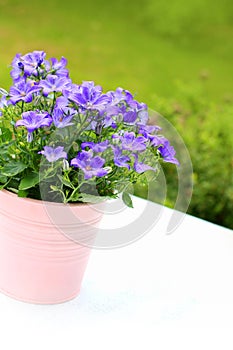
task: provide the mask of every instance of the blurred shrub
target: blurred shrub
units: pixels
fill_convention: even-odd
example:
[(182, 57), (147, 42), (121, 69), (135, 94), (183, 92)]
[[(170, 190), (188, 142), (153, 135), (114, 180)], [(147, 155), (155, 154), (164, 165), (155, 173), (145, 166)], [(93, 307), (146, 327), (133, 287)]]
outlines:
[[(157, 111), (171, 122), (180, 134), (184, 141), (189, 151), (193, 165), (193, 179), (194, 183), (193, 196), (187, 213), (204, 219), (233, 229), (233, 131), (233, 101), (227, 100), (220, 104), (211, 103), (206, 100), (204, 93), (200, 87), (188, 86), (179, 83), (178, 85), (175, 99), (158, 98), (156, 105)], [(169, 206), (173, 206), (177, 195), (177, 173), (175, 167), (163, 167), (166, 173), (167, 187), (167, 199), (165, 204)], [(138, 186), (136, 190), (137, 195), (145, 196), (145, 190), (142, 186)], [(154, 201), (159, 201), (157, 193), (156, 183), (154, 186)]]

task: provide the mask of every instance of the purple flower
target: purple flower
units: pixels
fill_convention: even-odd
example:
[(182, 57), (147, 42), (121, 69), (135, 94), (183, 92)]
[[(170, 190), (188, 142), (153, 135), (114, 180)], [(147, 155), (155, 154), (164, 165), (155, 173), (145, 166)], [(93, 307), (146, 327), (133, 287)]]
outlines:
[(29, 112), (24, 112), (22, 115), (22, 120), (18, 120), (16, 123), (16, 127), (21, 126), (25, 126), (27, 129), (29, 133), (31, 133), (35, 130), (42, 127), (48, 127), (51, 125), (52, 121), (52, 120), (51, 116), (47, 113), (38, 112), (34, 111), (27, 111)]
[[(138, 173), (140, 174), (145, 172), (149, 170), (151, 170), (156, 171), (157, 169), (143, 162), (147, 161), (146, 160), (146, 157), (141, 157), (140, 161), (137, 159), (139, 158), (138, 154), (133, 154), (133, 156), (135, 159), (134, 166), (134, 170)], [(149, 161), (150, 163), (150, 160)]]
[(117, 147), (115, 147), (114, 150), (114, 164), (119, 167), (127, 167), (125, 168), (130, 169), (130, 165), (128, 163), (130, 160), (131, 159), (127, 156), (122, 154), (122, 151)]
[(138, 113), (138, 117), (141, 123), (144, 123), (142, 124), (146, 125), (149, 119), (148, 110), (146, 109), (141, 109), (143, 110), (139, 110)]
[(105, 151), (108, 148), (109, 142), (110, 141), (106, 140), (104, 141), (99, 143), (89, 142), (85, 142), (81, 144), (81, 148), (84, 149), (87, 147), (88, 147), (93, 150), (93, 151), (97, 153), (101, 153)]
[(60, 146), (59, 146), (55, 148), (49, 146), (45, 146), (43, 150), (37, 153), (44, 155), (48, 161), (49, 162), (54, 162), (60, 159), (65, 159), (67, 158), (67, 154), (64, 150), (64, 147)]
[(121, 116), (119, 111), (119, 107), (116, 106), (106, 105), (104, 109), (99, 111), (99, 117), (100, 121), (99, 123), (93, 122), (94, 130), (98, 123), (99, 128), (101, 125), (101, 130), (104, 126), (104, 128), (109, 127), (116, 128), (117, 126), (116, 122), (121, 122), (122, 120), (122, 116)]
[(67, 64), (67, 58), (66, 60), (63, 56), (59, 62), (56, 58), (52, 58), (50, 59), (52, 64), (51, 67), (51, 74), (52, 74), (56, 75), (60, 77), (68, 77), (69, 75), (68, 69), (65, 68)]
[(131, 108), (135, 111), (136, 111), (138, 118), (141, 124), (146, 125), (149, 119), (148, 110), (148, 108), (146, 104), (144, 103), (139, 103), (138, 101), (134, 100), (132, 101), (130, 101), (129, 104), (130, 108)]
[(134, 170), (138, 173), (144, 173), (146, 171), (151, 170), (155, 171), (156, 170), (152, 167), (142, 162), (135, 161), (134, 166)]
[(74, 114), (74, 112), (70, 114), (69, 115), (69, 110), (67, 114), (62, 109), (56, 108), (55, 108), (52, 114), (52, 118), (55, 126), (58, 128), (63, 128), (74, 124), (70, 121), (72, 121)]
[(16, 54), (16, 55), (13, 60), (11, 64), (12, 68), (11, 72), (10, 74), (14, 82), (18, 82), (21, 78), (23, 70), (23, 65), (20, 59), (21, 55), (22, 54)]
[(46, 78), (45, 80), (41, 80), (39, 84), (40, 87), (43, 88), (43, 93), (46, 97), (50, 93), (59, 91), (61, 92), (65, 89), (71, 84), (71, 80), (65, 77), (57, 77), (59, 76), (49, 74)]
[(127, 90), (122, 89), (122, 88), (119, 87), (115, 90), (117, 91), (111, 91), (107, 93), (111, 100), (111, 104), (114, 105), (118, 105), (120, 103), (125, 102), (129, 103), (133, 98), (132, 94)]
[(55, 109), (59, 109), (63, 111), (63, 112), (66, 116), (70, 115), (75, 116), (73, 115), (77, 114), (77, 110), (76, 110), (69, 105), (71, 105), (69, 100), (66, 97), (62, 96), (61, 96), (56, 99)]
[(174, 147), (170, 145), (169, 141), (164, 138), (165, 142), (164, 140), (163, 145), (158, 148), (159, 151), (162, 157), (165, 162), (173, 163), (174, 164), (179, 165), (179, 163), (177, 159), (175, 157), (176, 151), (175, 153)]
[(34, 51), (32, 52), (20, 57), (20, 62), (18, 62), (18, 64), (19, 68), (23, 70), (25, 75), (28, 76), (33, 75), (37, 76), (38, 74), (37, 70), (44, 62), (45, 56), (46, 56), (45, 52), (41, 51)]
[(163, 129), (162, 128), (158, 126), (154, 125), (145, 125), (141, 123), (136, 124), (138, 125), (138, 132), (142, 134), (144, 136), (148, 138), (153, 138), (154, 134), (156, 134), (158, 130), (159, 131)]
[(158, 147), (163, 146), (164, 143), (167, 139), (162, 136), (157, 135), (153, 135), (150, 137), (151, 141), (151, 145), (155, 147)]
[(70, 94), (79, 93), (80, 91), (80, 85), (72, 83), (71, 83), (67, 89), (65, 90), (64, 90), (63, 94), (68, 100), (68, 98)]
[(106, 161), (102, 158), (98, 156), (93, 156), (93, 152), (94, 151), (91, 150), (87, 151), (82, 151), (78, 153), (77, 157), (71, 160), (71, 164), (72, 166), (80, 168), (84, 173), (84, 179), (89, 179), (95, 176), (102, 177), (108, 174), (107, 169), (104, 169), (103, 166), (105, 162)]
[(121, 146), (123, 150), (135, 151), (139, 151), (140, 152), (145, 150), (146, 148), (146, 144), (147, 140), (145, 137), (141, 136), (136, 137), (134, 132), (125, 132), (123, 136), (120, 137), (121, 142)]
[(159, 135), (156, 133), (162, 129), (158, 126), (150, 125), (144, 125), (139, 123), (138, 126), (138, 132), (141, 134), (150, 141), (150, 144), (155, 147), (157, 147), (163, 144), (163, 141), (166, 140), (163, 136)]
[(15, 83), (21, 80), (22, 79), (26, 80), (26, 78), (33, 75), (34, 76), (38, 76), (38, 71), (41, 75), (41, 73), (46, 72), (46, 71), (50, 66), (49, 62), (45, 60), (45, 58), (46, 54), (42, 51), (35, 51), (22, 56), (21, 54), (17, 54), (14, 58), (11, 65), (12, 66), (11, 75), (12, 78)]
[(104, 113), (108, 116), (112, 117), (113, 116), (118, 116), (120, 112), (121, 113), (122, 113), (121, 109), (123, 108), (118, 106), (107, 105), (103, 112)]
[(137, 119), (138, 116), (136, 111), (128, 111), (124, 114), (123, 118), (124, 122), (130, 124), (134, 124)]
[(102, 93), (102, 89), (100, 86), (96, 86), (95, 87), (94, 82), (83, 82), (83, 84), (78, 87), (77, 91), (73, 92), (72, 91), (68, 91), (68, 98), (84, 109), (95, 109), (99, 110), (104, 109), (105, 106), (110, 102), (110, 98), (106, 95)]
[(15, 104), (19, 101), (23, 101), (27, 103), (31, 102), (33, 99), (33, 94), (37, 93), (40, 89), (40, 87), (34, 81), (30, 81), (26, 82), (23, 80), (20, 81), (10, 88), (10, 102), (11, 100), (12, 104)]
[(59, 96), (56, 100), (55, 108), (63, 109), (67, 107), (69, 105), (69, 101), (66, 97), (62, 96)]

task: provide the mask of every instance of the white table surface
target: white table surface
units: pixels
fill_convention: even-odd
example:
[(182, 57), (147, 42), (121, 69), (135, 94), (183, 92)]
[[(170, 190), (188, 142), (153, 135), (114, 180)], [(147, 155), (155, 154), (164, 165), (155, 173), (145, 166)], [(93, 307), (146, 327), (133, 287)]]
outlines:
[[(93, 250), (84, 279), (80, 295), (72, 301), (57, 305), (32, 305), (17, 301), (0, 293), (0, 350), (75, 349), (156, 349), (160, 350), (167, 349), (233, 349), (233, 231), (187, 215), (174, 233), (166, 236), (166, 228), (173, 210), (164, 208), (160, 219), (150, 232), (137, 241), (122, 248), (106, 250)], [(112, 227), (131, 217), (140, 216), (140, 210), (146, 202), (140, 199), (134, 199), (135, 209), (127, 209), (115, 216), (107, 215), (103, 220), (104, 227)], [(151, 207), (158, 209), (158, 205), (151, 203)]]

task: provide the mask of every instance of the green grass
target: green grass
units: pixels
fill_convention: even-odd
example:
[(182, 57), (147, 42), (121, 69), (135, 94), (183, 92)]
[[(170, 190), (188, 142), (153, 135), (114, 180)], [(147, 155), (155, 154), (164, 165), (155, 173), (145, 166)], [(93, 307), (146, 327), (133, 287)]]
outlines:
[[(206, 82), (206, 93), (210, 99), (220, 100), (224, 97), (232, 94), (233, 81), (232, 79), (233, 67), (232, 63), (233, 55), (232, 27), (224, 16), (215, 19), (208, 16), (210, 0), (206, 0), (206, 23), (203, 16), (201, 28), (195, 28), (195, 16), (191, 18), (190, 26), (186, 28), (193, 4), (195, 0), (190, 0), (188, 9), (184, 9), (183, 0), (172, 1), (174, 5), (168, 13), (166, 6), (161, 2), (159, 7), (152, 1), (128, 1), (108, 2), (100, 0), (90, 2), (54, 0), (50, 1), (42, 0), (38, 2), (26, 1), (0, 1), (0, 45), (1, 49), (0, 60), (1, 69), (0, 74), (0, 86), (9, 87), (10, 83), (8, 65), (16, 52), (24, 53), (36, 49), (43, 49), (51, 56), (64, 56), (68, 58), (72, 78), (77, 81), (88, 80), (93, 80), (102, 85), (106, 89), (112, 89), (118, 86), (122, 86), (131, 90), (137, 94), (138, 98), (148, 103), (151, 107), (156, 109), (156, 95), (167, 96), (172, 96), (175, 88), (174, 82), (178, 79), (188, 82), (198, 80), (201, 72), (206, 71), (210, 77)], [(215, 7), (215, 13), (222, 12)]]

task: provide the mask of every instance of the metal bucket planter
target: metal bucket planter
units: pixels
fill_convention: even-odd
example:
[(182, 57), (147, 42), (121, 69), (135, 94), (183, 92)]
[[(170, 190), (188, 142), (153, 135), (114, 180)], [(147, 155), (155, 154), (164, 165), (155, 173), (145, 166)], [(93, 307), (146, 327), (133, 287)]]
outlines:
[(0, 291), (16, 299), (32, 303), (47, 304), (53, 304), (68, 301), (78, 295), (91, 250), (91, 246), (98, 229), (98, 223), (102, 216), (99, 205), (77, 204), (65, 205), (61, 203), (53, 203), (30, 199), (20, 198), (8, 191), (2, 190), (0, 194)]

